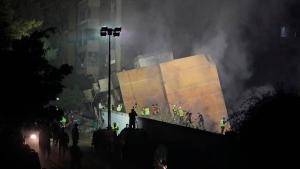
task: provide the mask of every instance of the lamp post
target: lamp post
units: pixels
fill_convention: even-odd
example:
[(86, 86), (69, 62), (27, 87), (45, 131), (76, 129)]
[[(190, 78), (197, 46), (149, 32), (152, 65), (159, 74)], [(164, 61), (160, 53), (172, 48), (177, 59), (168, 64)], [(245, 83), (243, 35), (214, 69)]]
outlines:
[(108, 64), (108, 125), (107, 129), (111, 129), (111, 82), (110, 84), (111, 78), (111, 47), (110, 36), (113, 35), (114, 37), (119, 36), (120, 36), (121, 28), (122, 27), (110, 28), (106, 27), (102, 27), (100, 31), (100, 35), (103, 36), (107, 36), (108, 34), (109, 42), (109, 47)]

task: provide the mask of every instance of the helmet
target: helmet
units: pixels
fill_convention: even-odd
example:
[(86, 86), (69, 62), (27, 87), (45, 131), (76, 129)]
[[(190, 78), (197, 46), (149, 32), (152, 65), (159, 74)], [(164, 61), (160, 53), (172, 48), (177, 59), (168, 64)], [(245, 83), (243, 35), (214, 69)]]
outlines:
[(172, 105), (175, 107), (177, 105)]

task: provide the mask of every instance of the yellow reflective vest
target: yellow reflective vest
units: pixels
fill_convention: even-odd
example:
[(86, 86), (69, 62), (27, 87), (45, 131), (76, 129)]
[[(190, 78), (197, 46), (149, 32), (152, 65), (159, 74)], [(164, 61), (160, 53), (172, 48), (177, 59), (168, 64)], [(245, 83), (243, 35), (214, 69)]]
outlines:
[(220, 121), (220, 125), (221, 127), (225, 126), (225, 120), (221, 119)]
[(150, 108), (146, 107), (145, 110), (145, 115), (149, 116), (150, 114)]
[(117, 132), (119, 129), (119, 127), (117, 126), (113, 126), (111, 127), (113, 131)]
[(66, 119), (63, 115), (62, 118), (61, 122), (65, 123), (66, 121)]
[(117, 108), (117, 110), (119, 113), (122, 109), (122, 105), (120, 103)]
[(184, 116), (184, 113), (182, 109), (179, 109), (179, 116), (182, 117)]

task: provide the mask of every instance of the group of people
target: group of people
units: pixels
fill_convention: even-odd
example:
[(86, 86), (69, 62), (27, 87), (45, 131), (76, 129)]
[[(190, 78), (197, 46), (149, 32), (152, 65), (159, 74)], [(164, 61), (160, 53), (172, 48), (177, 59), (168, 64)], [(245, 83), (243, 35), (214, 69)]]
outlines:
[[(174, 117), (174, 121), (179, 124), (185, 124), (186, 127), (192, 127), (192, 113), (189, 111), (187, 111), (185, 115), (183, 110), (180, 106), (178, 110), (176, 107), (176, 105), (174, 105), (172, 109)], [(131, 128), (135, 129), (136, 127), (136, 120), (137, 112), (136, 114), (137, 103), (135, 103), (132, 108), (130, 113), (129, 114), (129, 128)], [(205, 130), (204, 123), (204, 119), (202, 114), (198, 112), (198, 116), (196, 120), (198, 120), (198, 124), (197, 128), (200, 129)], [(221, 121), (220, 119), (221, 134), (224, 134), (226, 119), (225, 121), (225, 117), (222, 117)], [(146, 107), (142, 110), (141, 115), (146, 116), (150, 116), (150, 108), (148, 107)], [(158, 105), (156, 104), (157, 105), (152, 105), (152, 113), (153, 115), (157, 115), (159, 112)], [(184, 118), (185, 116), (185, 120), (184, 122)]]
[[(158, 104), (153, 104), (152, 107), (151, 111), (150, 108), (147, 106), (146, 106), (142, 109), (141, 114), (143, 116), (149, 117), (151, 115), (155, 116), (159, 114), (159, 109)], [(136, 110), (137, 102), (136, 104), (135, 102), (135, 106), (134, 104), (133, 108), (136, 112)]]
[(51, 126), (53, 127), (48, 126), (44, 126), (40, 132), (39, 135), (39, 146), (41, 153), (45, 158), (49, 160), (50, 159), (51, 151), (51, 145), (50, 140), (52, 136), (53, 138), (53, 146), (57, 146), (58, 144), (59, 160), (63, 161), (65, 157), (65, 152), (68, 151), (70, 152), (71, 160), (71, 164), (72, 168), (80, 168), (80, 160), (82, 156), (82, 153), (80, 148), (78, 145), (79, 137), (78, 124), (76, 123), (75, 122), (74, 126), (71, 131), (73, 144), (69, 149), (69, 136), (67, 132), (65, 131), (65, 127), (60, 127), (59, 124), (55, 123)]

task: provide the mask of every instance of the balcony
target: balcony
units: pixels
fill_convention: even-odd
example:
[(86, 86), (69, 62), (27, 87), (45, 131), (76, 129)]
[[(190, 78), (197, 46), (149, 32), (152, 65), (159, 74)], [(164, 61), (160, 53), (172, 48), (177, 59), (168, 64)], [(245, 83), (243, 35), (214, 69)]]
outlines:
[(88, 8), (91, 8), (100, 7), (100, 0), (82, 0), (78, 1), (78, 8), (79, 12), (80, 10), (84, 10)]
[(85, 41), (83, 42), (85, 43), (81, 43), (83, 44), (77, 46), (77, 54), (88, 52), (99, 52), (100, 50), (100, 44), (98, 40), (89, 40)]
[(100, 23), (99, 19), (89, 18), (87, 19), (86, 19), (82, 21), (77, 24), (77, 28), (78, 30), (93, 29), (99, 29), (100, 31), (100, 26), (99, 28)]

